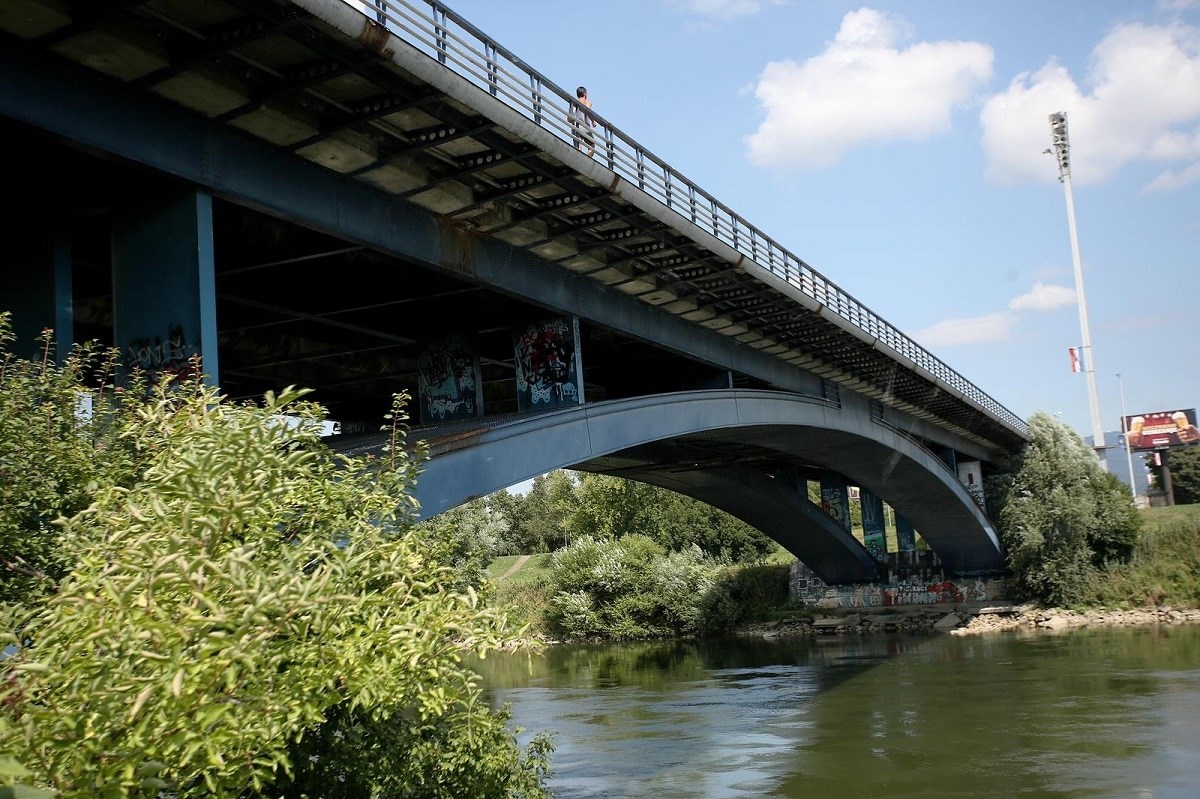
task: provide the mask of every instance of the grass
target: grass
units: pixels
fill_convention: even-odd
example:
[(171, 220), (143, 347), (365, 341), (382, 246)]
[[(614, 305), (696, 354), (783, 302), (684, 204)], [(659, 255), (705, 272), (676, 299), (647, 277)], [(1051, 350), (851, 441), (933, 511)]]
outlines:
[(502, 556), (495, 559), (487, 569), (488, 584), (485, 594), (494, 606), (506, 608), (510, 617), (517, 626), (528, 626), (531, 634), (545, 633), (544, 624), (545, 611), (549, 598), (549, 585), (551, 553), (534, 554), (513, 574), (502, 578), (522, 556)]
[(1200, 607), (1200, 504), (1165, 508), (1142, 509), (1143, 530), (1131, 563), (1105, 569), (1092, 586), (1086, 604), (1113, 607), (1149, 607), (1167, 605), (1178, 607)]

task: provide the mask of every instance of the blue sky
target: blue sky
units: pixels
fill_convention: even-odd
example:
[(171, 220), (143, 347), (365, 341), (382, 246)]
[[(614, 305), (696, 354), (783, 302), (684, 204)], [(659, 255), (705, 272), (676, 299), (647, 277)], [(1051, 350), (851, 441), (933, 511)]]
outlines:
[(1049, 112), (1068, 112), (1076, 211), (1104, 427), (1118, 428), (1120, 404), (1115, 373), (1122, 372), (1129, 413), (1200, 405), (1197, 254), (1200, 250), (1200, 0), (1031, 2), (1021, 0), (846, 3), (829, 0), (621, 0), (589, 4), (551, 0), (450, 0), (450, 6), (563, 87), (587, 84), (596, 111), (679, 169), (1024, 418), (1039, 410), (1058, 413), (1084, 435), (1091, 430), (1084, 376), (1070, 373), (1067, 348), (1081, 342), (1064, 195), (1050, 147)]

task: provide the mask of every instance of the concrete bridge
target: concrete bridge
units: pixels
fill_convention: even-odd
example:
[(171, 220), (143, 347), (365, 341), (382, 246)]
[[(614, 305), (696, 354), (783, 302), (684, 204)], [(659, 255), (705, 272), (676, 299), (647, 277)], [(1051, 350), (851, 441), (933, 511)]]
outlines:
[[(9, 195), (20, 202), (0, 244), (0, 305), (15, 311), (19, 347), (30, 348), (37, 330), (53, 326), (61, 344), (92, 337), (121, 348), (128, 362), (159, 370), (179, 368), (194, 353), (227, 394), (248, 397), (290, 383), (312, 386), (346, 434), (339, 446), (366, 449), (393, 392), (407, 389), (434, 456), (418, 490), (427, 515), (555, 467), (568, 466), (645, 480), (709, 501), (770, 533), (831, 583), (877, 577), (879, 537), (854, 538), (846, 525), (848, 487), (858, 487), (874, 521), (885, 501), (959, 574), (1000, 567), (1000, 546), (978, 498), (983, 475), (1023, 446), (1026, 426), (1015, 415), (785, 248), (599, 115), (584, 115), (571, 95), (439, 2), (423, 0), (216, 0), (199, 4), (156, 0), (0, 0), (0, 136), (10, 160)], [(822, 484), (821, 508), (806, 498), (809, 480)]]

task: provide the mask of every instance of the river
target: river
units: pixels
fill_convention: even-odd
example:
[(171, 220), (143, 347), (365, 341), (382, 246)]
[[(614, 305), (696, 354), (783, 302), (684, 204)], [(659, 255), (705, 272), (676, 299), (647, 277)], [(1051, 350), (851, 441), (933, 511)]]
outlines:
[(531, 732), (554, 731), (557, 746), (550, 786), (556, 798), (835, 797), (1120, 797), (1124, 799), (1193, 799), (1200, 796), (1200, 627), (1162, 627), (1031, 635), (855, 637), (765, 641), (757, 639), (553, 647), (540, 656), (504, 655), (478, 663), (491, 702), (511, 705), (514, 724)]

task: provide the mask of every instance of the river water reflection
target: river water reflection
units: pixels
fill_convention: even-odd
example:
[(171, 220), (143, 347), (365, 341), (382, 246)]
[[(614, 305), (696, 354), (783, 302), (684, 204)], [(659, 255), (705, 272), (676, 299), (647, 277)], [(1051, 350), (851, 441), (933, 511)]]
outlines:
[(555, 731), (557, 744), (551, 788), (559, 799), (590, 797), (949, 797), (1104, 797), (1178, 799), (1200, 797), (1200, 628), (1144, 628), (1037, 636), (828, 638), (772, 642), (752, 639), (552, 648), (542, 656), (496, 656), (478, 664), (492, 702), (512, 706), (513, 722), (529, 731)]

